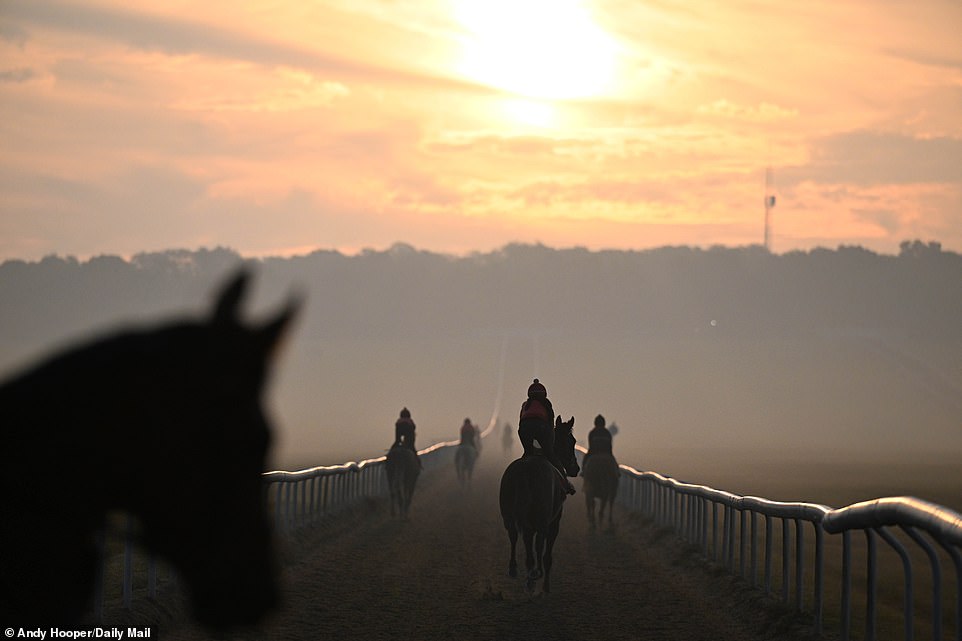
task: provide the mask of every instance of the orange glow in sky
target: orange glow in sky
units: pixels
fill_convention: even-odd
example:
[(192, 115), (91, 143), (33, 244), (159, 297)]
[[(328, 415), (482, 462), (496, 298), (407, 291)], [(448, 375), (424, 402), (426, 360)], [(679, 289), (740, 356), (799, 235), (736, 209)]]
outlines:
[(956, 0), (923, 0), (912, 4), (819, 0), (800, 4), (741, 0), (704, 5), (626, 0), (346, 0), (245, 2), (6, 0), (0, 13), (0, 258), (36, 259), (51, 253), (80, 256), (224, 245), (248, 255), (288, 254), (323, 249), (385, 248), (400, 240), (420, 248), (459, 254), (523, 241), (594, 249), (761, 244), (766, 167), (774, 171), (773, 251), (855, 245), (894, 254), (902, 240), (940, 241), (944, 248), (962, 252), (962, 53), (956, 43), (962, 8)]

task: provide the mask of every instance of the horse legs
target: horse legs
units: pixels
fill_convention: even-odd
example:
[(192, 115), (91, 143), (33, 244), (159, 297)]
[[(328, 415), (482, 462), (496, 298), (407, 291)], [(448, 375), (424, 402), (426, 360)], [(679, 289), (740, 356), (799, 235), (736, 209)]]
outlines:
[(529, 572), (529, 579), (536, 579), (545, 575), (544, 564), (544, 560), (546, 544), (546, 533), (541, 531), (537, 532), (534, 540), (535, 546), (535, 557), (536, 563), (533, 575)]
[(595, 503), (594, 499), (590, 494), (586, 492), (585, 497), (587, 511), (587, 515), (590, 527), (592, 529), (596, 528), (595, 515)]
[(416, 480), (406, 479), (405, 481), (405, 485), (402, 489), (401, 497), (402, 505), (402, 515), (404, 519), (407, 519), (412, 499)]
[(550, 573), (553, 563), (553, 546), (559, 532), (560, 526), (560, 513), (559, 516), (549, 525), (543, 557), (544, 575), (543, 592), (550, 593)]
[(392, 518), (396, 516), (396, 510), (399, 503), (396, 488), (392, 485), (389, 489), (391, 514)]
[(511, 551), (510, 555), (508, 573), (510, 577), (515, 578), (517, 577), (517, 571), (516, 550), (518, 535), (518, 531), (514, 524), (511, 524), (508, 528), (508, 534), (511, 546)]
[[(532, 529), (525, 528), (522, 533), (522, 536), (525, 548), (525, 565), (527, 572), (528, 589), (533, 589), (533, 582), (538, 576), (535, 571), (534, 542), (534, 533)], [(539, 563), (540, 565), (540, 556)]]

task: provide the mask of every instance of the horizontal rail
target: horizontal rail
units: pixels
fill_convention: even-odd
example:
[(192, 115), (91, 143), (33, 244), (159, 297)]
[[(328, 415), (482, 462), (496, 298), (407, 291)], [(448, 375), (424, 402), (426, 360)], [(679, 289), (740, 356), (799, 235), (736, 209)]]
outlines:
[(872, 527), (895, 526), (908, 526), (923, 529), (945, 543), (962, 547), (962, 515), (952, 510), (931, 502), (909, 496), (900, 496), (875, 499), (858, 503), (829, 512), (821, 522), (827, 533), (836, 533), (851, 529), (862, 529)]

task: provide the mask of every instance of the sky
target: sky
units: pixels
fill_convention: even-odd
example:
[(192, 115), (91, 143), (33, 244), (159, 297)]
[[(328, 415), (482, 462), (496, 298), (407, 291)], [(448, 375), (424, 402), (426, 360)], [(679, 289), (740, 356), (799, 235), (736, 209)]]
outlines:
[(958, 44), (962, 5), (956, 0), (814, 0), (802, 3), (748, 0), (701, 4), (678, 0), (375, 0), (124, 1), (0, 0), (0, 259), (37, 260), (49, 254), (90, 256), (226, 246), (248, 256), (290, 256), (327, 248), (349, 253), (404, 242), (426, 250), (457, 254), (494, 250), (514, 242), (603, 249), (762, 244), (765, 195), (773, 195), (770, 248), (776, 253), (855, 244), (880, 253), (897, 253), (901, 241), (919, 239), (962, 252), (962, 49)]

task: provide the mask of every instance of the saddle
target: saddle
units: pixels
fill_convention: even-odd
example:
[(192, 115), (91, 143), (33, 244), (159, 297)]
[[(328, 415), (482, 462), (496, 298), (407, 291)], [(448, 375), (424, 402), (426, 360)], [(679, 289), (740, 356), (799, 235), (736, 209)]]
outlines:
[(562, 471), (557, 468), (548, 458), (544, 452), (539, 448), (532, 452), (522, 454), (521, 460), (527, 462), (539, 460), (544, 461), (552, 470), (556, 472), (562, 491), (566, 494), (575, 494), (575, 490), (573, 486)]

